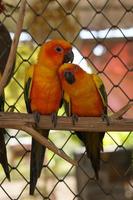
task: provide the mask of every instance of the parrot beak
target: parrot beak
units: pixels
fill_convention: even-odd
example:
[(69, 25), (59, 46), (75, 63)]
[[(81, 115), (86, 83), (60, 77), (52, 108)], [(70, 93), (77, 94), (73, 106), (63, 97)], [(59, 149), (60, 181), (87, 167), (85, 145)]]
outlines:
[(75, 81), (75, 77), (73, 73), (69, 71), (65, 71), (64, 74), (65, 79), (69, 84), (73, 84)]
[(72, 63), (74, 59), (74, 54), (72, 50), (69, 50), (64, 56), (63, 64), (64, 63), (72, 62), (70, 63)]

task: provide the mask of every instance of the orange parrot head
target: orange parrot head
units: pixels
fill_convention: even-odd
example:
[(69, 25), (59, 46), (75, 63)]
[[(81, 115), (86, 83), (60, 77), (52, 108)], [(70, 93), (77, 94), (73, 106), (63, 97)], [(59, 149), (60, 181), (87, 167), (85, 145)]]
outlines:
[(72, 51), (72, 45), (68, 42), (64, 40), (60, 39), (54, 39), (52, 40), (47, 42), (43, 44), (40, 50), (38, 57), (38, 64), (40, 65), (44, 65), (46, 67), (51, 68), (56, 70), (64, 63), (72, 62), (74, 57), (74, 55)]
[(66, 63), (62, 65), (59, 69), (59, 74), (62, 84), (72, 85), (73, 84), (77, 81), (76, 80), (82, 79), (83, 76), (85, 72), (84, 73), (83, 69), (78, 66), (78, 65), (70, 63)]

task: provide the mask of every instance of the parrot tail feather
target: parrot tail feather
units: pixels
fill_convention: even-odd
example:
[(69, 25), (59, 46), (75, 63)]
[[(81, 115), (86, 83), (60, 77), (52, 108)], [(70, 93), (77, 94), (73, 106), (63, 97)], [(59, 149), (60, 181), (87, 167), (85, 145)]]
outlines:
[(104, 132), (103, 134), (101, 133), (90, 133), (86, 135), (86, 140), (85, 142), (86, 146), (87, 156), (90, 158), (92, 166), (94, 170), (97, 181), (99, 178), (100, 162), (100, 154), (101, 150), (103, 150), (102, 140), (104, 135)]
[[(32, 145), (31, 152), (30, 169), (30, 195), (33, 195), (34, 193), (38, 178), (39, 178), (43, 167), (44, 158), (46, 149), (45, 147), (32, 138)], [(38, 132), (40, 132), (44, 137), (48, 138), (48, 135), (49, 131), (47, 130), (39, 130), (38, 128)]]
[(104, 133), (90, 133), (76, 132), (76, 133), (79, 138), (84, 144), (86, 148), (87, 156), (90, 160), (95, 173), (96, 178), (98, 181), (99, 177), (100, 163), (100, 152), (103, 151), (103, 145), (102, 141), (104, 136)]

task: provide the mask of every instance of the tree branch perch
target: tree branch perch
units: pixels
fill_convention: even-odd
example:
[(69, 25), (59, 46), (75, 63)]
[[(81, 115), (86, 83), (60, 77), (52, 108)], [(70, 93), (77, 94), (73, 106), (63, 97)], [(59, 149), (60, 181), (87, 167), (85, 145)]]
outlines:
[(133, 106), (133, 102), (131, 102), (129, 103), (123, 107), (117, 112), (111, 115), (111, 118), (116, 119), (120, 118)]
[(20, 7), (20, 11), (17, 23), (16, 30), (13, 41), (12, 42), (12, 43), (8, 59), (6, 65), (5, 69), (0, 82), (0, 97), (3, 92), (5, 86), (6, 86), (8, 79), (10, 76), (13, 68), (13, 64), (15, 59), (17, 47), (18, 45), (19, 39), (21, 32), (23, 24), (24, 17), (26, 4), (26, 0), (22, 0), (21, 3)]
[[(109, 116), (110, 125), (108, 126), (106, 122), (105, 122), (99, 117), (79, 117), (78, 122), (74, 125), (73, 126), (71, 117), (58, 117), (56, 127), (52, 124), (50, 116), (41, 116), (40, 119), (40, 123), (39, 121), (38, 127), (42, 129), (61, 130), (81, 131), (93, 132), (114, 131), (132, 131), (133, 129), (133, 119), (117, 119), (110, 117)], [(19, 113), (8, 113), (0, 112), (0, 128), (23, 129), (21, 128), (26, 127), (30, 127), (35, 125), (34, 117), (33, 114)]]
[[(130, 109), (133, 104), (131, 103), (125, 106), (116, 113), (109, 117), (110, 124), (108, 127), (107, 123), (102, 120), (102, 118), (98, 117), (79, 117), (78, 122), (74, 125), (73, 125), (71, 117), (59, 117), (58, 116), (56, 128), (51, 121), (51, 116), (42, 116), (40, 117), (40, 121), (38, 125), (38, 128), (44, 129), (57, 130), (61, 130), (82, 131), (90, 133), (88, 132), (92, 132), (119, 131), (132, 131), (133, 129), (133, 119), (119, 119), (119, 117), (123, 115), (128, 109)], [(5, 112), (0, 112), (0, 128), (8, 128), (12, 129), (23, 130), (33, 137), (36, 140), (40, 143), (45, 146), (56, 154), (60, 156), (71, 164), (76, 165), (77, 165), (77, 162), (73, 160), (68, 156), (61, 150), (56, 147), (55, 145), (45, 138), (38, 132), (32, 128), (35, 124), (34, 115), (32, 114), (21, 113)]]
[(50, 150), (53, 151), (53, 152), (61, 157), (71, 164), (77, 166), (77, 162), (74, 160), (73, 160), (66, 154), (60, 149), (59, 149), (53, 144), (48, 140), (40, 134), (36, 130), (31, 127), (25, 127), (25, 126), (21, 128), (22, 130), (28, 133), (36, 140), (40, 143), (45, 146)]

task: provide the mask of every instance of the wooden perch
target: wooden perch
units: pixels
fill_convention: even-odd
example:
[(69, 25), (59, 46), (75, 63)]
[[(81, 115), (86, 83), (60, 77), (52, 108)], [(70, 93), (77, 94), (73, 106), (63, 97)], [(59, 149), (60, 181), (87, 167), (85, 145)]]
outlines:
[(59, 149), (51, 142), (47, 139), (43, 137), (40, 133), (35, 130), (32, 126), (33, 125), (35, 126), (34, 120), (34, 116), (30, 114), (24, 114), (8, 112), (9, 113), (1, 112), (0, 113), (0, 128), (9, 128), (13, 129), (22, 130), (26, 132), (30, 135), (37, 141), (44, 146), (50, 150), (64, 159), (71, 164), (77, 166), (77, 162), (69, 157), (63, 150)]
[[(38, 127), (42, 129), (59, 130), (83, 131), (88, 132), (88, 135), (90, 131), (91, 132), (116, 131), (132, 131), (133, 129), (133, 119), (116, 119), (118, 118), (133, 105), (132, 103), (125, 105), (121, 110), (109, 117), (109, 120), (110, 124), (108, 127), (107, 123), (102, 120), (102, 118), (98, 117), (79, 117), (78, 122), (74, 125), (73, 125), (71, 117), (58, 117), (56, 128), (51, 121), (51, 116), (42, 116), (40, 117), (40, 121), (38, 125)], [(0, 112), (0, 128), (9, 128), (14, 129), (23, 130), (33, 137), (36, 140), (40, 143), (45, 146), (56, 154), (60, 156), (71, 164), (76, 165), (77, 165), (77, 162), (73, 160), (68, 156), (61, 150), (59, 149), (52, 143), (41, 135), (40, 134), (40, 133), (33, 129), (33, 126), (35, 126), (34, 115), (32, 114), (20, 113), (4, 112)]]
[(7, 61), (5, 69), (0, 82), (0, 97), (3, 92), (4, 88), (5, 87), (10, 76), (12, 71), (13, 65), (15, 59), (17, 47), (18, 45), (19, 39), (21, 32), (23, 24), (24, 17), (26, 4), (26, 0), (21, 0), (20, 11), (17, 23), (16, 30), (13, 41), (12, 42), (11, 49), (9, 54), (8, 61)]
[(131, 102), (129, 103), (123, 107), (117, 112), (111, 115), (111, 118), (116, 119), (122, 118), (123, 115), (133, 106), (133, 102)]
[(63, 150), (59, 149), (52, 143), (44, 137), (38, 132), (34, 129), (31, 127), (25, 127), (25, 126), (21, 128), (23, 130), (28, 133), (36, 140), (40, 143), (45, 146), (50, 150), (53, 151), (53, 152), (61, 157), (71, 164), (77, 166), (77, 162), (74, 160), (72, 160), (68, 155), (67, 157), (67, 153), (66, 155)]
[[(52, 124), (50, 116), (41, 116), (40, 119), (40, 123), (39, 121), (38, 127), (42, 129), (61, 130), (81, 131), (97, 132), (110, 131), (132, 131), (133, 129), (133, 119), (117, 119), (113, 117), (111, 116), (109, 117), (109, 119), (110, 125), (107, 125), (106, 121), (103, 121), (102, 118), (98, 117), (79, 117), (78, 121), (74, 126), (72, 123), (72, 118), (70, 117), (58, 117), (56, 127)], [(6, 128), (19, 129), (23, 129), (23, 127), (31, 127), (35, 125), (34, 117), (33, 114), (19, 113), (8, 113), (0, 112), (0, 128)], [(116, 114), (120, 112), (118, 110), (118, 112)], [(129, 105), (126, 106), (129, 107)]]

